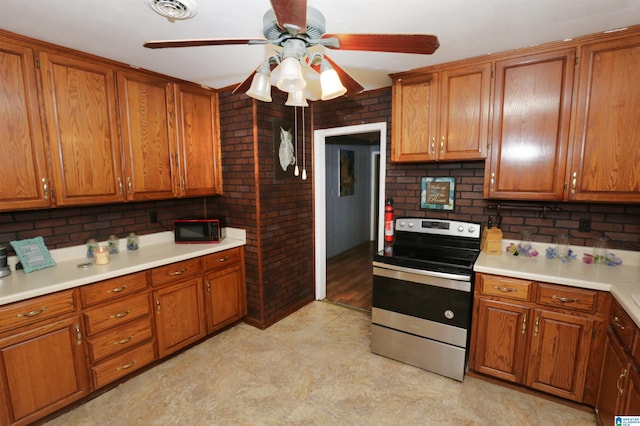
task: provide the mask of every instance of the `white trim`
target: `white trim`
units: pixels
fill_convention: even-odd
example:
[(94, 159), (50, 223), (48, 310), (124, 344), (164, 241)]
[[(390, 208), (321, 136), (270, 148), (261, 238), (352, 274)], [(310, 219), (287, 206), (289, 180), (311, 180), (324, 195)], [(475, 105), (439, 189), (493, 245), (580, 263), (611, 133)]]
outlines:
[(326, 299), (326, 181), (325, 158), (325, 138), (332, 136), (348, 135), (380, 131), (380, 173), (378, 215), (378, 249), (382, 250), (384, 225), (384, 202), (386, 167), (387, 122), (373, 123), (318, 130), (314, 130), (314, 161), (313, 170), (315, 194), (315, 210), (314, 214), (315, 230), (315, 290), (316, 300)]
[[(371, 180), (372, 184), (371, 189), (371, 199), (375, 201), (375, 192), (376, 186), (374, 182), (376, 178), (376, 158), (379, 162), (380, 158), (380, 151), (371, 151)], [(370, 241), (374, 241), (377, 230), (375, 228), (376, 221), (375, 218), (377, 209), (372, 202), (371, 209), (371, 222), (370, 237)]]

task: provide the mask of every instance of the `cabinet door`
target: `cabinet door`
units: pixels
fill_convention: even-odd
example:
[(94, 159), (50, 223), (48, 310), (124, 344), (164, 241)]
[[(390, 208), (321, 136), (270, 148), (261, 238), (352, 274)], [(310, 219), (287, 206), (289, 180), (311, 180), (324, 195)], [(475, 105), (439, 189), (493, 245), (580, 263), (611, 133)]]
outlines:
[(393, 90), (393, 120), (392, 161), (401, 162), (414, 162), (432, 160), (436, 160), (436, 148), (437, 104), (438, 100), (437, 85), (437, 74), (433, 73), (418, 77), (405, 78), (394, 81)]
[(0, 186), (0, 210), (11, 210), (48, 207), (50, 203), (44, 141), (42, 131), (37, 93), (35, 64), (33, 52), (29, 48), (0, 39), (0, 105), (9, 106), (1, 109), (0, 120), (2, 151), (0, 158), (0, 169), (3, 177)]
[(41, 52), (40, 56), (45, 116), (48, 129), (48, 142), (52, 160), (52, 169), (54, 178), (55, 200), (56, 205), (72, 205), (117, 202), (125, 199), (121, 165), (121, 152), (117, 126), (115, 72), (112, 67), (98, 62), (91, 62), (52, 53)]
[(637, 168), (640, 163), (640, 132), (638, 132), (640, 112), (640, 80), (638, 72), (640, 68), (640, 36), (591, 44), (582, 48), (577, 103), (577, 110), (572, 148), (572, 159), (569, 178), (570, 184), (569, 199), (580, 201), (640, 202), (640, 173)]
[(473, 367), (476, 371), (506, 380), (519, 383), (523, 381), (524, 376), (529, 308), (526, 306), (479, 298), (478, 303), (475, 329), (477, 334), (473, 338), (475, 342), (475, 347), (473, 363)]
[(176, 94), (178, 125), (179, 167), (180, 173), (178, 185), (179, 193), (183, 196), (194, 196), (222, 194), (221, 158), (219, 128), (218, 101), (216, 92), (193, 86), (178, 85)]
[(173, 84), (165, 79), (128, 71), (119, 71), (117, 75), (119, 102), (119, 110), (121, 119), (124, 154), (125, 183), (128, 200), (166, 199), (174, 196), (172, 165), (172, 157), (176, 151), (175, 142), (175, 120)]
[(246, 314), (246, 309), (244, 285), (244, 279), (241, 265), (237, 264), (219, 271), (208, 273), (205, 278), (205, 286), (207, 302), (207, 329), (209, 333), (241, 318)]
[(485, 158), (487, 149), (489, 118), (491, 71), (491, 63), (487, 63), (443, 71), (441, 75), (442, 86), (440, 110), (439, 140), (437, 140), (438, 160), (458, 160), (481, 159)]
[(153, 292), (156, 327), (159, 357), (161, 358), (198, 340), (206, 335), (201, 285), (202, 279), (198, 277), (167, 286)]
[(90, 390), (84, 356), (84, 351), (80, 326), (80, 318), (75, 317), (25, 330), (0, 341), (0, 400), (6, 410), (0, 410), (0, 424), (28, 424), (87, 395)]
[(500, 61), (496, 62), (495, 91), (491, 136), (490, 161), (485, 173), (485, 183), (484, 196), (488, 198), (543, 200), (562, 200), (566, 165), (575, 56), (574, 48)]
[(610, 331), (607, 335), (604, 357), (600, 379), (598, 395), (595, 408), (602, 426), (614, 426), (614, 416), (622, 413), (623, 404), (622, 395), (623, 394), (630, 366), (627, 360), (623, 349), (614, 336), (613, 337)]
[(550, 311), (536, 309), (534, 313), (532, 336), (527, 379), (526, 385), (536, 389), (580, 402), (583, 396), (594, 322), (594, 320)]
[(623, 396), (624, 402), (623, 414), (626, 415), (640, 416), (640, 371), (637, 367), (635, 368), (631, 367), (629, 371), (629, 376), (628, 385)]

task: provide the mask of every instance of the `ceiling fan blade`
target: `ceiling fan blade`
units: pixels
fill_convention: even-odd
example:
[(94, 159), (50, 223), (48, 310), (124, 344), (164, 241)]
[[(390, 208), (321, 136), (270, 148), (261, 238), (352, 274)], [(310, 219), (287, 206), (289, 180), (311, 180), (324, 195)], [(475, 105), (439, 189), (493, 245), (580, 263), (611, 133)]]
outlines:
[[(324, 59), (326, 59), (336, 71), (342, 83), (347, 90), (345, 96), (350, 96), (355, 95), (360, 93), (365, 89), (354, 79), (342, 68), (338, 65), (326, 55), (324, 55)], [(318, 72), (320, 72), (320, 64), (316, 65), (311, 66)]]
[[(439, 42), (436, 36), (432, 35), (408, 34), (324, 34), (321, 39), (332, 38), (337, 38), (340, 43), (340, 47), (336, 49), (346, 50), (389, 52), (419, 54), (432, 54), (439, 46)], [(335, 49), (337, 48), (327, 44), (327, 47)]]
[(307, 6), (307, 0), (270, 0), (273, 9), (279, 26), (281, 28), (288, 31), (294, 35), (299, 32), (303, 33), (306, 32)]
[(251, 39), (248, 38), (244, 39), (193, 39), (175, 40), (153, 41), (144, 42), (144, 47), (153, 49), (164, 48), (189, 47), (200, 46), (229, 45), (256, 44), (265, 44), (270, 42), (265, 39)]

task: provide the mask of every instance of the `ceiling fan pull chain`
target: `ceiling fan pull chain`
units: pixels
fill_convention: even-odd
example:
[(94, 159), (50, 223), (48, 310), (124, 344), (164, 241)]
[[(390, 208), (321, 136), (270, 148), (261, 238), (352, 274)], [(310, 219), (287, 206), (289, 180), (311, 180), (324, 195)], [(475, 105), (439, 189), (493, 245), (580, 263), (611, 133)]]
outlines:
[(294, 162), (295, 160), (294, 176), (299, 176), (298, 157), (297, 159), (298, 152), (297, 154), (298, 140), (298, 134), (297, 113), (297, 106), (294, 106), (294, 130), (295, 134), (294, 139)]
[(302, 118), (302, 145), (303, 165), (302, 176), (302, 180), (307, 180), (306, 163), (305, 142), (305, 126), (304, 111), (304, 107), (303, 105), (301, 114)]

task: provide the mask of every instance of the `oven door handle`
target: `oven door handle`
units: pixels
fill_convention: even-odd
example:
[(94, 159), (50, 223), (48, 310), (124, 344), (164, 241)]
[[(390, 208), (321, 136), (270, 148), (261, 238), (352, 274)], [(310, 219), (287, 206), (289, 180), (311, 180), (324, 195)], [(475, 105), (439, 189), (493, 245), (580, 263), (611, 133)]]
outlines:
[(467, 292), (471, 293), (471, 275), (451, 274), (432, 271), (421, 270), (394, 265), (373, 261), (373, 276), (380, 276), (403, 281), (413, 282), (421, 284), (430, 285)]

